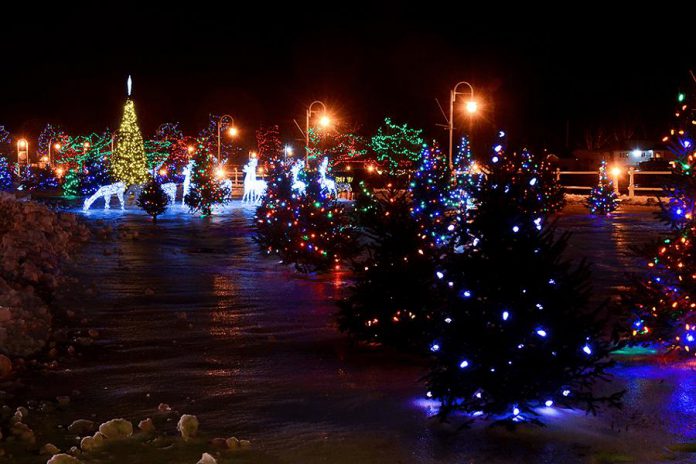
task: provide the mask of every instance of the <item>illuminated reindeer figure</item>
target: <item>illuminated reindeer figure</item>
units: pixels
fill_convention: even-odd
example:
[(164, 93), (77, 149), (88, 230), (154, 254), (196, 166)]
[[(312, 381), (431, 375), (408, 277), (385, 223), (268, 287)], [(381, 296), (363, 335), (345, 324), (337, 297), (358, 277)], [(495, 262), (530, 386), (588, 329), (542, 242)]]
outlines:
[(328, 157), (324, 157), (322, 161), (318, 167), (318, 171), (320, 176), (319, 182), (323, 191), (324, 189), (330, 195), (337, 196), (337, 190), (335, 182), (333, 179), (328, 179), (326, 176), (328, 168)]
[[(176, 201), (176, 196), (177, 186), (175, 182), (171, 182), (161, 184), (162, 189), (169, 198), (169, 204), (173, 205)], [(153, 171), (153, 176), (155, 173), (159, 173), (163, 165), (165, 164), (166, 160), (161, 163), (161, 164), (156, 166)]]
[(258, 162), (258, 158), (251, 158), (247, 164), (242, 168), (245, 173), (244, 184), (244, 193), (242, 198), (242, 202), (254, 203), (261, 200), (267, 188), (267, 184), (264, 180), (256, 179), (256, 173)]
[(102, 186), (91, 196), (85, 200), (83, 207), (83, 211), (88, 211), (92, 204), (101, 196), (104, 200), (104, 210), (110, 210), (110, 202), (113, 195), (117, 195), (122, 211), (124, 208), (124, 194), (126, 190), (126, 185), (122, 182), (119, 182)]
[(191, 178), (193, 169), (195, 165), (194, 161), (190, 160), (183, 170), (184, 178), (183, 184), (182, 201), (182, 207), (184, 203), (185, 196), (189, 194), (190, 190)]
[(291, 169), (290, 169), (293, 181), (292, 186), (292, 190), (297, 191), (298, 194), (303, 195), (306, 189), (306, 184), (298, 179), (299, 173), (304, 167), (304, 160), (297, 160), (293, 165)]

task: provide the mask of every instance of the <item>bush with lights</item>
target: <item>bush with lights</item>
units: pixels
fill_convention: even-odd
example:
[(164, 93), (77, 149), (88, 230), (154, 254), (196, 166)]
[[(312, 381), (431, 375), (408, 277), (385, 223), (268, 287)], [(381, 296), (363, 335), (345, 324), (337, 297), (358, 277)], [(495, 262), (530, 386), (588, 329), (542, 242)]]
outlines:
[(631, 326), (636, 341), (655, 342), (669, 350), (690, 355), (696, 353), (696, 248), (696, 202), (696, 153), (693, 140), (688, 130), (696, 116), (693, 100), (687, 100), (686, 94), (679, 94), (676, 115), (676, 127), (663, 139), (677, 156), (664, 190), (664, 197), (661, 201), (661, 219), (673, 229), (669, 235), (652, 244), (647, 245), (644, 251), (648, 268), (646, 275), (637, 281), (635, 287), (624, 296), (624, 303), (636, 313)]
[(153, 222), (157, 222), (157, 217), (165, 212), (169, 202), (169, 198), (162, 188), (159, 182), (155, 178), (151, 178), (151, 180), (144, 186), (137, 199), (137, 204), (149, 215), (153, 218)]
[(52, 169), (49, 167), (28, 166), (22, 170), (20, 178), (20, 185), (19, 189), (31, 192), (53, 190), (59, 188), (59, 183)]
[(94, 159), (87, 160), (83, 168), (78, 175), (79, 179), (79, 194), (85, 196), (91, 195), (104, 185), (112, 184), (114, 181), (111, 175), (111, 171), (106, 160), (102, 158), (92, 158)]
[(189, 193), (185, 196), (184, 201), (189, 207), (191, 211), (196, 211), (205, 216), (212, 214), (212, 207), (217, 204), (224, 204), (227, 200), (231, 192), (222, 182), (216, 174), (216, 166), (211, 152), (210, 145), (207, 140), (199, 139), (196, 150), (192, 158), (194, 165), (191, 177), (191, 185)]
[(309, 173), (303, 178), (307, 188), (304, 193), (292, 188), (293, 180), (288, 167), (281, 159), (269, 163), (268, 189), (256, 213), (256, 229), (255, 240), (266, 253), (279, 255), (285, 264), (292, 264), (301, 272), (320, 272), (339, 267), (352, 253), (352, 228), (348, 224), (347, 216), (343, 208), (321, 188), (318, 172)]
[(592, 214), (597, 215), (604, 216), (608, 215), (618, 207), (619, 199), (614, 187), (614, 184), (607, 174), (607, 168), (606, 161), (603, 160), (600, 166), (599, 173), (599, 181), (597, 186), (592, 189), (586, 202), (587, 206)]
[(423, 353), (427, 341), (432, 338), (431, 325), (433, 320), (435, 260), (433, 248), (424, 246), (419, 225), (411, 213), (411, 200), (406, 192), (392, 188), (375, 194), (363, 187), (356, 201), (355, 213), (358, 225), (358, 237), (364, 248), (352, 266), (355, 284), (350, 288), (348, 297), (339, 302), (338, 324), (341, 330), (347, 332), (356, 340), (384, 344), (409, 352)]
[(619, 345), (616, 333), (609, 328), (599, 309), (589, 309), (589, 270), (587, 264), (574, 265), (562, 257), (569, 236), (555, 237), (554, 229), (546, 224), (547, 215), (530, 206), (530, 199), (537, 201), (535, 185), (530, 184), (536, 168), (523, 156), (506, 157), (498, 143), (487, 165), (487, 175), (481, 179), (476, 209), (469, 212), (469, 222), (456, 230), (457, 240), (462, 246), (461, 252), (449, 253), (442, 262), (436, 263), (435, 275), (444, 299), (438, 310), (437, 330), (429, 344), (434, 364), (427, 378), (428, 396), (441, 401), (440, 416), (444, 418), (455, 411), (502, 421), (524, 421), (539, 422), (536, 408), (557, 405), (572, 407), (581, 404), (592, 410), (600, 403), (620, 405), (620, 392), (601, 397), (595, 396), (592, 386), (597, 379), (604, 379), (611, 364), (608, 354)]
[(7, 160), (4, 156), (0, 156), (0, 191), (9, 191), (13, 190), (13, 178), (11, 169)]

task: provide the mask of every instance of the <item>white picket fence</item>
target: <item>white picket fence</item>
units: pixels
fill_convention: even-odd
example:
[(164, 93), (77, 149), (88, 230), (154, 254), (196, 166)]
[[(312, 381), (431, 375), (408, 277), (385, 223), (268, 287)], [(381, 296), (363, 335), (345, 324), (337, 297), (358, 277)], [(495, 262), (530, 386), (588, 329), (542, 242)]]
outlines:
[[(632, 168), (618, 173), (609, 173), (613, 178), (614, 188), (618, 194), (623, 186), (627, 189), (629, 198), (633, 198), (642, 192), (661, 192), (663, 187), (649, 187), (641, 186), (636, 184), (636, 179), (643, 176), (670, 175), (671, 171), (643, 171)], [(563, 182), (563, 176), (572, 176), (583, 175), (599, 177), (599, 170), (595, 171), (561, 171), (559, 168), (556, 172), (556, 180), (567, 190), (591, 190), (594, 185), (590, 186), (576, 185), (565, 185)]]

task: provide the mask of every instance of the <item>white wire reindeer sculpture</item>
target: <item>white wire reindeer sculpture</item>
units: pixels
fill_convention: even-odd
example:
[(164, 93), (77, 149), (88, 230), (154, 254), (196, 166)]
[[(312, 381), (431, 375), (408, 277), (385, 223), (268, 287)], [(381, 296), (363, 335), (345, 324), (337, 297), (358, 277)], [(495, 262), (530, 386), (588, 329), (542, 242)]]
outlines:
[(290, 169), (293, 181), (291, 189), (299, 194), (303, 195), (305, 194), (306, 186), (305, 182), (299, 180), (299, 175), (300, 171), (304, 169), (304, 160), (297, 160)]
[(261, 199), (265, 194), (267, 187), (267, 182), (261, 179), (256, 179), (256, 173), (258, 162), (258, 158), (251, 158), (247, 164), (242, 168), (245, 173), (244, 184), (244, 193), (242, 198), (242, 202), (249, 203), (255, 203), (261, 200)]
[(320, 176), (319, 180), (322, 190), (325, 190), (327, 193), (336, 197), (338, 193), (336, 186), (335, 181), (326, 177), (328, 169), (328, 157), (324, 157), (322, 161), (318, 167), (318, 172)]
[(124, 208), (124, 194), (126, 190), (126, 185), (122, 182), (119, 182), (102, 186), (91, 196), (84, 201), (83, 207), (83, 211), (88, 211), (93, 203), (101, 196), (104, 200), (104, 210), (110, 210), (110, 202), (113, 195), (117, 195), (122, 211)]
[(191, 178), (193, 170), (195, 164), (193, 160), (190, 160), (183, 170), (184, 178), (183, 184), (182, 201), (182, 207), (185, 203), (184, 199), (190, 192)]

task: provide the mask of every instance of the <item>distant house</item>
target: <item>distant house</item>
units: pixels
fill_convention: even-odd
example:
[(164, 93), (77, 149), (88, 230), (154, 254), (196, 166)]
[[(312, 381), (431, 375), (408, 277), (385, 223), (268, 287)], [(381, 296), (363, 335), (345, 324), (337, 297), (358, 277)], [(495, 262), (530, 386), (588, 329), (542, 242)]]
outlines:
[(654, 143), (642, 141), (631, 141), (616, 147), (608, 147), (604, 149), (594, 150), (574, 150), (570, 159), (566, 158), (562, 164), (564, 169), (588, 170), (596, 170), (602, 160), (606, 160), (608, 164), (625, 168), (633, 167), (640, 170), (642, 164), (647, 165), (657, 165), (668, 162), (674, 159), (674, 155), (667, 149)]

